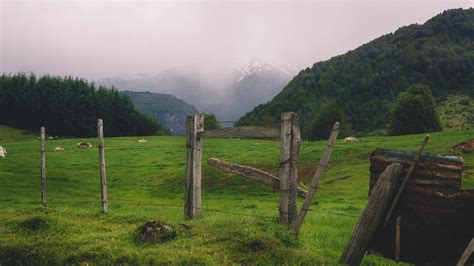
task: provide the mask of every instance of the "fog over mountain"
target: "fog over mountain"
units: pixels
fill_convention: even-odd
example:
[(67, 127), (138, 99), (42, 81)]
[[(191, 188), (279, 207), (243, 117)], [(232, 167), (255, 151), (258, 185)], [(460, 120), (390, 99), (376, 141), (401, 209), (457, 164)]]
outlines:
[[(2, 0), (0, 4), (0, 72), (15, 73), (19, 71), (32, 72), (37, 74), (70, 75), (93, 79), (112, 77), (130, 78), (144, 74), (152, 76), (167, 69), (187, 67), (195, 71), (212, 73), (211, 69), (235, 63), (241, 65), (247, 63), (254, 56), (279, 65), (288, 64), (299, 70), (309, 67), (315, 62), (328, 59), (336, 55), (341, 54), (405, 25), (421, 23), (447, 9), (473, 6), (473, 1), (433, 0), (362, 1), (358, 0), (334, 1), (290, 1), (286, 2), (266, 1), (149, 1), (141, 0), (129, 1), (99, 0), (77, 1), (68, 0), (48, 1), (44, 0), (30, 1), (18, 1)], [(217, 72), (211, 76), (219, 78)]]
[(473, 1), (429, 0), (367, 1), (354, 0), (338, 1), (297, 1), (285, 2), (263, 1), (178, 1), (172, 2), (139, 0), (126, 2), (93, 0), (89, 1), (0, 1), (0, 73), (32, 72), (38, 75), (45, 74), (80, 77), (110, 85), (125, 90), (163, 92), (174, 95), (197, 107), (199, 111), (215, 112), (221, 120), (234, 120), (257, 105), (265, 103), (281, 90), (293, 75), (319, 61), (323, 61), (352, 49), (405, 25), (421, 23), (447, 9), (473, 6)]
[(180, 68), (168, 69), (152, 76), (141, 76), (133, 78), (127, 78), (113, 77), (96, 80), (96, 83), (107, 86), (113, 86), (119, 90), (146, 91), (172, 94), (197, 107), (200, 112), (208, 112), (215, 113), (220, 120), (227, 121), (234, 121), (256, 106), (272, 99), (287, 83), (295, 74), (295, 70), (288, 67), (274, 65), (257, 58), (252, 58), (247, 64), (241, 65), (233, 64), (205, 71), (191, 70), (187, 68)]

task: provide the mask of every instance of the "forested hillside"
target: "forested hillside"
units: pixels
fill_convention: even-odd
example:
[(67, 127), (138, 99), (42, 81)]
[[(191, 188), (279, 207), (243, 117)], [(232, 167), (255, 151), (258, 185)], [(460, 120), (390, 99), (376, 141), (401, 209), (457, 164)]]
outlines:
[(86, 136), (96, 136), (96, 120), (100, 118), (104, 119), (106, 136), (131, 135), (143, 135), (163, 134), (168, 131), (151, 117), (138, 111), (129, 97), (125, 95), (120, 95), (118, 91), (102, 87), (98, 87), (81, 79), (69, 77), (64, 78), (49, 76), (43, 76), (39, 78), (33, 75), (28, 76), (24, 74), (9, 75), (3, 74), (0, 78), (0, 124), (38, 131), (40, 126), (45, 126), (48, 134), (53, 135)]
[(130, 97), (138, 109), (152, 116), (160, 123), (166, 126), (166, 128), (170, 130), (173, 135), (184, 135), (186, 128), (186, 115), (198, 114), (198, 111), (194, 106), (190, 105), (184, 101), (173, 96), (174, 95), (167, 94), (147, 92), (121, 91), (120, 93)]
[(435, 97), (447, 96), (456, 92), (474, 96), (474, 9), (465, 9), (447, 10), (421, 25), (412, 25), (400, 28), (394, 33), (387, 34), (343, 55), (337, 56), (326, 61), (316, 63), (310, 68), (303, 70), (275, 97), (268, 103), (258, 106), (239, 120), (238, 125), (260, 124), (265, 125), (279, 118), (281, 112), (294, 111), (299, 114), (304, 133), (323, 104), (329, 100), (335, 100), (347, 117), (354, 131), (359, 134), (385, 130), (392, 105), (397, 96), (412, 84), (427, 84)]

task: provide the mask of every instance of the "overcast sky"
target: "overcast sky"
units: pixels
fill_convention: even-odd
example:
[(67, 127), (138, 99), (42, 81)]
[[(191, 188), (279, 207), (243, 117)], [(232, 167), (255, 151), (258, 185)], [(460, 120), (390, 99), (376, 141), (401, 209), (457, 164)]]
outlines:
[(343, 53), (384, 34), (392, 32), (402, 26), (415, 23), (422, 23), (446, 9), (473, 6), (473, 1), (348, 1), (315, 2), (301, 1), (284, 2), (260, 1), (233, 2), (225, 1), (160, 2), (140, 1), (119, 2), (115, 1), (89, 1), (83, 2), (61, 1), (1, 1), (0, 30), (0, 72), (34, 72), (38, 74), (72, 75), (93, 79), (110, 76), (133, 76), (141, 73), (154, 74), (164, 69), (178, 66), (201, 67), (245, 62), (252, 56), (279, 64), (289, 64), (299, 69), (310, 66), (315, 62)]

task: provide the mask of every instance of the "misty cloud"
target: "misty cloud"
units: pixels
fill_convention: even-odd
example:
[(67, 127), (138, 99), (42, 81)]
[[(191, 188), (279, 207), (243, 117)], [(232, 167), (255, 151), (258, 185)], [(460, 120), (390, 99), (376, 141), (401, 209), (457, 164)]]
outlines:
[(94, 79), (112, 76), (130, 77), (142, 73), (152, 75), (169, 68), (190, 67), (212, 76), (216, 74), (211, 71), (215, 66), (247, 62), (250, 57), (257, 57), (276, 64), (289, 64), (298, 70), (310, 66), (315, 62), (343, 53), (388, 32), (392, 32), (401, 26), (414, 23), (421, 23), (448, 8), (467, 7), (472, 5), (471, 1), (458, 2), (450, 1), (390, 2), (386, 3), (353, 1), (347, 2), (193, 2), (168, 3), (164, 2), (28, 2), (8, 2), (1, 2), (1, 46), (0, 71), (8, 73), (19, 71), (79, 76)]

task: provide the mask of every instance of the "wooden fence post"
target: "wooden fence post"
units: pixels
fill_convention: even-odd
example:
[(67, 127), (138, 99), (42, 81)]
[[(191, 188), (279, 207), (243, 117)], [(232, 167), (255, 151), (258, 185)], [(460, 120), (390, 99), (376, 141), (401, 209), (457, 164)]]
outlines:
[(357, 224), (354, 229), (352, 236), (342, 254), (339, 261), (341, 264), (358, 265), (360, 264), (367, 249), (378, 227), (383, 225), (383, 219), (390, 204), (398, 184), (400, 174), (402, 173), (403, 167), (400, 163), (391, 163), (382, 173), (372, 191), (367, 204)]
[(401, 216), (399, 215), (396, 220), (395, 237), (395, 261), (398, 262), (400, 261), (400, 234), (401, 220)]
[(103, 125), (103, 121), (102, 119), (98, 119), (97, 121), (99, 149), (99, 153), (100, 175), (101, 190), (102, 212), (107, 214), (108, 210), (107, 187), (106, 178), (106, 166), (105, 159), (104, 140)]
[(311, 182), (311, 186), (306, 196), (299, 214), (298, 215), (292, 228), (295, 235), (298, 236), (303, 222), (306, 215), (309, 209), (311, 202), (316, 191), (318, 187), (319, 181), (323, 175), (328, 163), (330, 156), (332, 152), (333, 146), (337, 138), (338, 134), (340, 130), (340, 123), (336, 122), (334, 125), (329, 137), (326, 148), (322, 156), (317, 169), (314, 174)]
[(280, 180), (280, 189), (279, 210), (279, 214), (280, 222), (284, 224), (288, 224), (289, 189), (290, 162), (290, 154), (292, 138), (291, 139), (291, 134), (292, 112), (286, 112), (281, 114), (281, 127), (280, 140), (281, 144), (280, 147), (281, 151), (280, 160), (279, 176)]
[(464, 251), (461, 257), (456, 265), (459, 266), (464, 266), (470, 257), (474, 252), (474, 239), (473, 237)]
[(297, 205), (298, 191), (297, 193), (298, 185), (298, 177), (297, 164), (299, 153), (301, 140), (299, 123), (298, 119), (298, 115), (296, 113), (292, 113), (291, 126), (291, 137), (290, 160), (290, 172), (288, 181), (289, 193), (288, 219), (288, 223), (291, 224), (296, 220), (297, 214)]
[(423, 142), (415, 156), (414, 160), (411, 164), (409, 169), (404, 177), (403, 176), (402, 182), (396, 194), (386, 215), (384, 225), (385, 226), (387, 225), (391, 217), (393, 211), (397, 205), (398, 200), (403, 191), (406, 184), (409, 178), (413, 172), (421, 156), (421, 155), (425, 148), (430, 137), (430, 135), (426, 135)]
[(40, 130), (40, 176), (41, 182), (40, 180), (41, 194), (41, 201), (42, 207), (46, 207), (46, 164), (45, 143), (45, 127), (41, 127)]
[(187, 116), (187, 136), (186, 140), (187, 158), (186, 183), (185, 194), (185, 205), (184, 216), (189, 219), (192, 218), (199, 217), (201, 210), (201, 169), (202, 147), (202, 139), (197, 134), (204, 131), (204, 115), (202, 114), (197, 115)]

